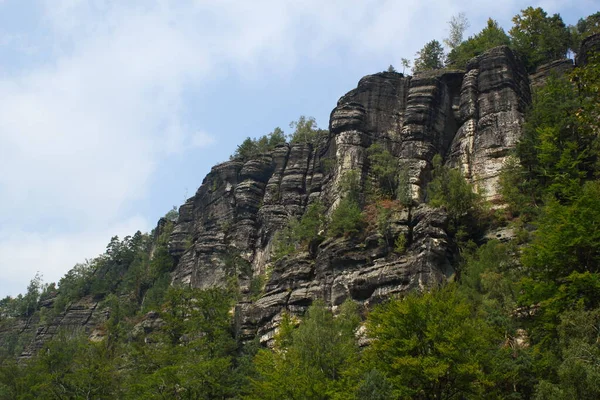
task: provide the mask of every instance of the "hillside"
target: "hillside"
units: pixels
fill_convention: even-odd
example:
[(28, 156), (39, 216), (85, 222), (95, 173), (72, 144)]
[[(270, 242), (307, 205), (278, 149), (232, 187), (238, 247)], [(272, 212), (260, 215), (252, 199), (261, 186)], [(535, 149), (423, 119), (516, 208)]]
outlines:
[(214, 166), (194, 195), (159, 222), (152, 233), (111, 240), (105, 255), (74, 268), (58, 284), (42, 287), (34, 280), (25, 297), (2, 300), (0, 327), (1, 357), (0, 398), (27, 398), (28, 390), (53, 398), (151, 398), (425, 398), (596, 398), (600, 373), (597, 328), (600, 281), (598, 248), (598, 111), (600, 34), (592, 31), (580, 41), (575, 62), (565, 58), (535, 59), (515, 42), (482, 50), (463, 65), (458, 62), (408, 76), (391, 70), (362, 77), (356, 88), (343, 95), (331, 112), (328, 130), (317, 130), (301, 119), (291, 141), (245, 142), (229, 161)]

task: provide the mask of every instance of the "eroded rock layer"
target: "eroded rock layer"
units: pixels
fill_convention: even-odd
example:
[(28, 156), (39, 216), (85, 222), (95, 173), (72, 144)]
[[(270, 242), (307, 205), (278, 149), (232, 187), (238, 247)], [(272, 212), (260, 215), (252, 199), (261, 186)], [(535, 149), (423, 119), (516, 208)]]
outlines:
[[(411, 77), (392, 72), (384, 72), (361, 78), (357, 87), (340, 98), (330, 117), (329, 136), (317, 144), (281, 145), (271, 152), (246, 162), (230, 161), (214, 167), (194, 196), (181, 207), (179, 220), (171, 237), (170, 252), (179, 261), (172, 280), (198, 287), (224, 286), (236, 280), (246, 295), (236, 308), (236, 322), (240, 337), (247, 340), (258, 334), (264, 342), (271, 338), (283, 312), (301, 312), (316, 298), (322, 299), (334, 307), (348, 298), (370, 305), (391, 295), (417, 289), (423, 290), (444, 282), (452, 273), (453, 246), (447, 234), (445, 211), (421, 205), (426, 196), (424, 188), (430, 178), (433, 157), (439, 153), (447, 164), (457, 167), (491, 199), (496, 200), (496, 182), (504, 161), (520, 136), (525, 110), (531, 100), (529, 79), (521, 62), (508, 47), (497, 47), (472, 60), (465, 71), (434, 71)], [(286, 225), (290, 219), (300, 217), (313, 201), (319, 200), (330, 214), (340, 201), (340, 179), (350, 170), (357, 171), (362, 186), (373, 180), (366, 149), (376, 142), (391, 152), (408, 171), (415, 207), (394, 213), (391, 223), (392, 237), (403, 235), (410, 239), (405, 253), (397, 255), (378, 234), (364, 235), (359, 239), (339, 238), (311, 244), (308, 250), (273, 262), (271, 254), (275, 233)], [(251, 281), (261, 277), (265, 282), (263, 292), (250, 294)]]

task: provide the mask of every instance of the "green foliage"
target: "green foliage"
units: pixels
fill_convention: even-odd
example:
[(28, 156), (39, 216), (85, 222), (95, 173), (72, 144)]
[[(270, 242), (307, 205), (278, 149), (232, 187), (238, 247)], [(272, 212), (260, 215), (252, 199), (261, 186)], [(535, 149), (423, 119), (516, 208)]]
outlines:
[(536, 185), (536, 198), (548, 194), (560, 199), (568, 201), (578, 194), (582, 181), (591, 177), (596, 163), (596, 154), (590, 150), (595, 141), (595, 137), (578, 124), (575, 112), (579, 103), (576, 94), (568, 80), (563, 78), (550, 78), (545, 85), (535, 93), (533, 110), (528, 114), (523, 136), (517, 148), (517, 153), (526, 172), (526, 185)]
[(177, 222), (179, 215), (178, 208), (177, 210), (176, 206), (172, 206), (174, 207), (166, 213), (164, 218), (174, 223)]
[(450, 217), (450, 228), (453, 233), (457, 233), (464, 224), (465, 219), (470, 213), (470, 217), (481, 210), (481, 200), (479, 195), (475, 193), (472, 185), (468, 183), (462, 175), (460, 171), (444, 166), (440, 155), (436, 155), (433, 160), (432, 180), (427, 187), (427, 196), (429, 204), (434, 207), (445, 207)]
[(447, 399), (482, 395), (487, 385), (483, 367), (486, 352), (490, 345), (489, 328), (482, 320), (473, 317), (469, 303), (451, 286), (446, 288), (422, 294), (411, 294), (401, 300), (391, 301), (372, 312), (367, 323), (368, 334), (372, 341), (364, 353), (368, 367), (383, 372), (393, 388), (393, 398), (430, 399)]
[(581, 195), (569, 205), (561, 205), (557, 200), (550, 200), (543, 210), (542, 214), (537, 223), (537, 230), (534, 235), (534, 241), (524, 250), (522, 260), (524, 266), (534, 275), (557, 281), (565, 277), (574, 271), (581, 272), (600, 272), (600, 232), (597, 226), (600, 219), (600, 181), (585, 183)]
[(393, 66), (393, 65), (390, 64), (387, 70), (387, 72), (392, 73), (393, 73), (397, 72)]
[(0, 399), (59, 399), (116, 398), (120, 397), (120, 388), (119, 375), (111, 358), (107, 356), (106, 348), (101, 344), (95, 344), (88, 342), (86, 337), (80, 332), (71, 332), (61, 331), (40, 350), (36, 358), (25, 363), (18, 364), (4, 363), (0, 366)]
[(558, 13), (550, 16), (541, 8), (528, 7), (512, 18), (514, 25), (509, 32), (512, 38), (512, 43), (515, 48), (523, 57), (529, 71), (533, 71), (540, 65), (558, 59), (566, 58), (567, 51), (571, 45), (571, 36), (569, 30)]
[(503, 166), (499, 179), (499, 192), (507, 206), (508, 211), (514, 216), (522, 215), (527, 219), (536, 214), (536, 191), (537, 187), (531, 185), (531, 181), (526, 179), (527, 173), (519, 161), (516, 157), (508, 157)]
[(238, 146), (236, 150), (230, 158), (231, 160), (238, 159), (242, 161), (247, 161), (256, 157), (273, 149), (278, 145), (286, 143), (286, 138), (282, 128), (276, 127), (273, 132), (254, 139), (247, 137), (242, 144)]
[(593, 34), (600, 33), (600, 11), (590, 15), (585, 18), (580, 18), (575, 26), (570, 26), (571, 33), (572, 37), (572, 49), (575, 53), (579, 53), (581, 42), (587, 37)]
[(403, 254), (406, 252), (407, 244), (408, 241), (405, 234), (399, 234), (394, 243), (394, 251), (399, 254)]
[(554, 383), (548, 380), (542, 380), (536, 389), (535, 399), (544, 400), (556, 399), (561, 400), (575, 399), (590, 400), (600, 398), (600, 348), (598, 344), (600, 320), (600, 309), (595, 309), (591, 311), (577, 310), (566, 311), (561, 315), (558, 329), (561, 355), (561, 362), (558, 368), (558, 382)]
[(411, 64), (411, 61), (405, 58), (402, 58), (401, 61), (403, 69), (402, 73), (404, 74), (406, 69), (409, 69)]
[(436, 40), (432, 40), (425, 45), (421, 50), (416, 53), (417, 58), (414, 61), (413, 72), (415, 74), (431, 70), (440, 69), (444, 67), (444, 53), (442, 45)]
[(300, 248), (306, 248), (311, 241), (322, 239), (320, 233), (323, 230), (325, 222), (325, 210), (323, 204), (319, 201), (315, 201), (308, 206), (306, 211), (300, 220), (292, 219), (285, 228), (281, 230), (276, 234), (273, 246), (273, 252), (272, 256), (276, 260), (292, 253)]
[(360, 321), (354, 303), (345, 303), (341, 308), (340, 316), (335, 317), (319, 300), (311, 306), (299, 327), (294, 330), (289, 318), (282, 321), (279, 334), (274, 351), (266, 349), (260, 350), (255, 359), (258, 376), (252, 381), (251, 392), (247, 399), (332, 399), (344, 391), (346, 371), (358, 361), (358, 348), (354, 333)]
[(302, 115), (297, 121), (292, 121), (289, 126), (294, 130), (290, 137), (290, 143), (300, 143), (316, 145), (320, 139), (328, 135), (328, 130), (323, 130), (318, 128), (315, 118)]
[(231, 330), (229, 311), (234, 302), (231, 295), (220, 289), (201, 290), (176, 287), (172, 287), (167, 291), (161, 316), (166, 324), (159, 331), (154, 333), (153, 340), (161, 344), (157, 346), (149, 346), (143, 343), (136, 343), (134, 349), (128, 359), (130, 374), (127, 378), (128, 386), (127, 398), (189, 398), (200, 399), (231, 398), (239, 391), (237, 374), (233, 362), (236, 346)]
[(346, 237), (358, 234), (364, 226), (364, 218), (358, 202), (350, 197), (346, 197), (341, 200), (331, 216), (331, 220), (328, 227), (328, 235), (335, 237), (344, 236)]
[(373, 143), (367, 150), (368, 157), (372, 172), (377, 180), (381, 194), (390, 198), (395, 198), (398, 185), (400, 170), (397, 158), (392, 155), (388, 150), (378, 143)]
[(510, 44), (510, 39), (503, 29), (499, 26), (498, 22), (490, 18), (487, 23), (487, 25), (482, 31), (462, 42), (457, 46), (453, 47), (447, 58), (447, 64), (454, 68), (465, 68), (469, 60), (494, 47)]

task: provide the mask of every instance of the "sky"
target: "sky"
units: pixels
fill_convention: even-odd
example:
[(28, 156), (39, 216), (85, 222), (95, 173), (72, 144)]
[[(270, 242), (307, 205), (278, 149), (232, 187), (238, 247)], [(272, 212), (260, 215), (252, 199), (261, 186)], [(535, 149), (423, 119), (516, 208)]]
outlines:
[(0, 0), (0, 298), (24, 293), (30, 280), (39, 272), (45, 283), (56, 282), (74, 265), (103, 253), (111, 237), (150, 231), (162, 215), (194, 194), (212, 165), (227, 160), (244, 138), (265, 135), (278, 126), (289, 132), (289, 123), (302, 115), (315, 117), (320, 127), (327, 128), (329, 115), (340, 96), (355, 87), (361, 76), (385, 70), (391, 63), (401, 72), (401, 58), (411, 59), (426, 42), (447, 37), (450, 17), (464, 11), (471, 24), (466, 37), (481, 30), (490, 16), (508, 31), (513, 16), (528, 5), (540, 6), (550, 13), (560, 13), (568, 25), (600, 9), (599, 0), (549, 0), (528, 2), (513, 0), (288, 0)]

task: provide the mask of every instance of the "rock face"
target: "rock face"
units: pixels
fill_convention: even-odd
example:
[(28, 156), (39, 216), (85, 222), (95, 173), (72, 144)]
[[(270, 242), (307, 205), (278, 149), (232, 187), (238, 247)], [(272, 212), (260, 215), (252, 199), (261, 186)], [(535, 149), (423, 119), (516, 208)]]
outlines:
[(578, 66), (582, 66), (586, 64), (588, 59), (591, 54), (595, 53), (600, 52), (600, 32), (589, 36), (582, 41), (579, 51), (576, 58), (576, 63)]
[[(316, 144), (283, 145), (268, 153), (247, 162), (231, 161), (215, 166), (196, 193), (180, 209), (180, 216), (170, 240), (170, 252), (178, 261), (173, 281), (199, 287), (225, 286), (236, 279), (246, 297), (236, 307), (237, 332), (243, 340), (260, 335), (263, 342), (271, 339), (283, 312), (301, 312), (316, 298), (322, 299), (334, 307), (350, 298), (368, 305), (379, 302), (386, 297), (412, 290), (423, 290), (442, 283), (452, 274), (453, 245), (446, 231), (447, 216), (443, 210), (432, 209), (422, 204), (426, 196), (424, 188), (430, 178), (433, 157), (439, 153), (448, 165), (460, 168), (468, 179), (480, 187), (488, 198), (496, 200), (496, 182), (504, 161), (520, 136), (525, 110), (531, 100), (529, 79), (521, 62), (508, 47), (497, 47), (472, 60), (465, 71), (435, 71), (411, 77), (390, 71), (363, 77), (357, 87), (341, 97), (331, 114), (329, 136)], [(308, 250), (273, 262), (270, 254), (275, 234), (293, 218), (300, 217), (312, 202), (319, 200), (330, 214), (339, 202), (341, 177), (350, 170), (357, 171), (362, 186), (373, 179), (366, 148), (377, 142), (391, 152), (409, 173), (415, 207), (397, 213), (392, 217), (391, 230), (394, 238), (403, 235), (409, 239), (406, 251), (397, 255), (375, 232), (359, 239), (339, 238), (311, 244)], [(263, 292), (250, 294), (250, 285), (261, 277), (265, 282)]]
[(448, 158), (450, 165), (460, 167), (464, 174), (477, 186), (482, 189), (484, 195), (493, 201), (498, 200), (497, 191), (498, 176), (506, 158), (520, 136), (525, 111), (531, 100), (529, 80), (522, 63), (508, 47), (502, 46), (493, 49), (470, 61), (461, 86), (457, 114), (458, 129), (452, 141)]
[[(53, 318), (47, 322), (41, 321), (39, 317), (19, 320), (16, 325), (10, 327), (4, 331), (0, 331), (0, 343), (7, 343), (10, 341), (9, 337), (16, 334), (26, 339), (27, 344), (19, 358), (29, 358), (43, 347), (44, 343), (52, 338), (60, 331), (71, 333), (78, 332), (83, 332), (89, 336), (91, 340), (102, 340), (105, 333), (97, 328), (109, 318), (109, 309), (104, 309), (100, 310), (98, 306), (98, 302), (88, 297), (86, 297), (68, 306), (66, 310)], [(42, 314), (49, 314), (53, 306), (52, 299), (44, 303), (41, 308), (47, 312)]]

